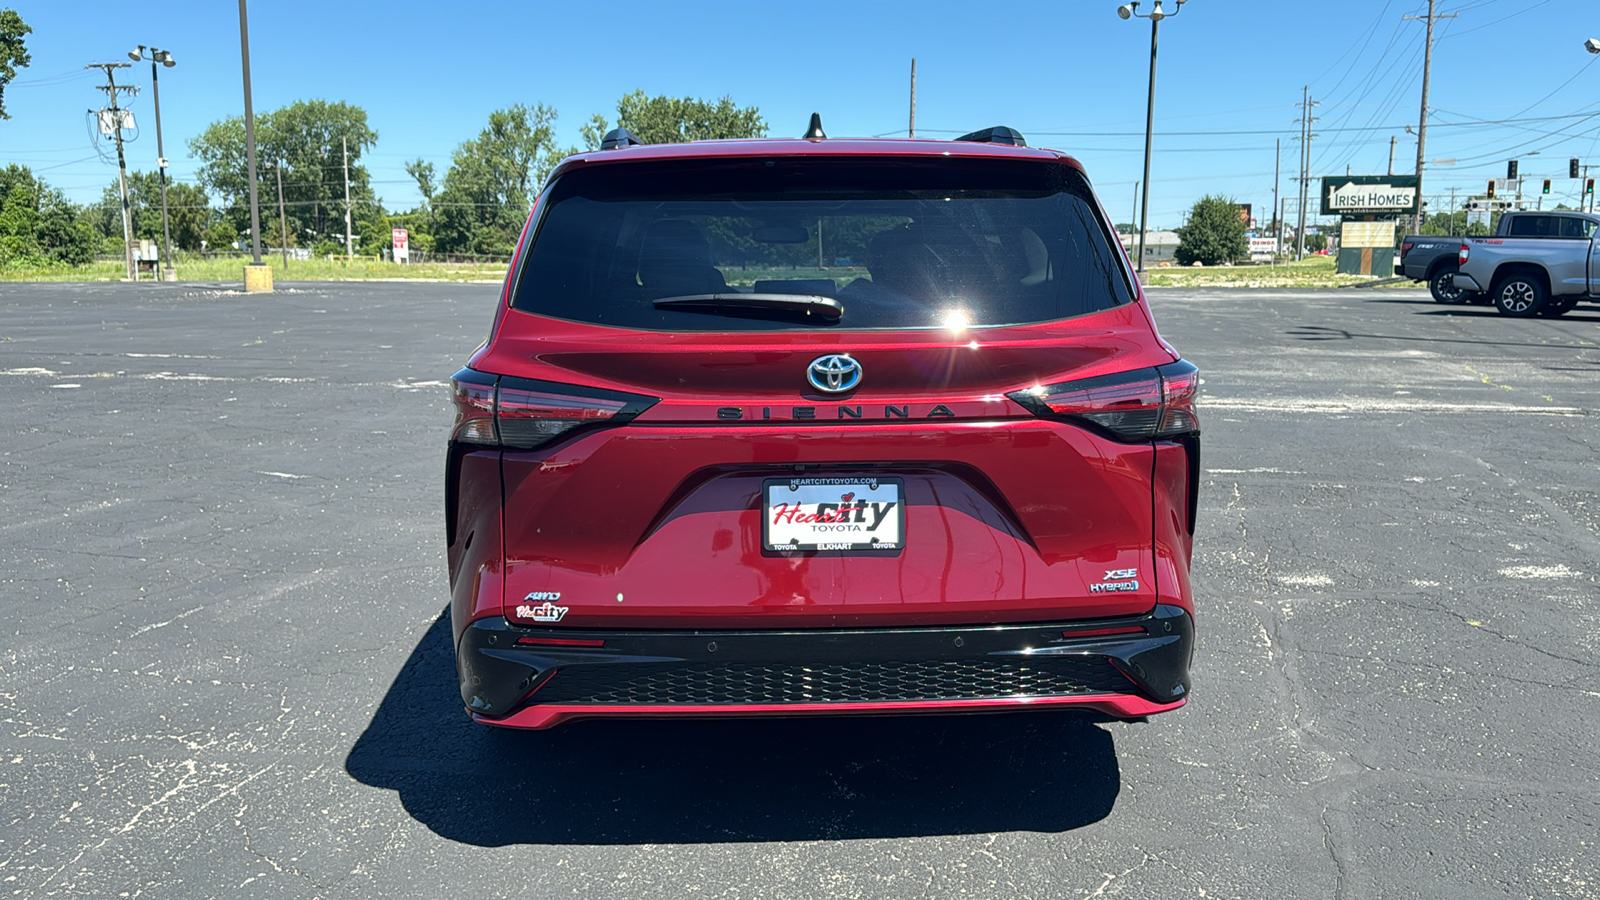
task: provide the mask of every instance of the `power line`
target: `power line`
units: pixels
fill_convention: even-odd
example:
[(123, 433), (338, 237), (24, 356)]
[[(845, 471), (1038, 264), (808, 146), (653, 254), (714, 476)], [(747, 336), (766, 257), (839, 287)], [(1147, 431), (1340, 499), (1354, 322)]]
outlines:
[(1551, 0), (1539, 0), (1539, 2), (1534, 3), (1518, 10), (1503, 17), (1459, 33), (1461, 35), (1468, 34), (1494, 25), (1516, 16), (1520, 15), (1547, 4)]
[[(1338, 90), (1355, 66), (1371, 41), (1377, 27), (1383, 20), (1394, 0), (1386, 0), (1384, 7), (1380, 12), (1371, 26), (1366, 29), (1366, 36), (1344, 73), (1331, 89), (1325, 92), (1325, 96), (1335, 96)], [(1321, 73), (1311, 80), (1318, 81), (1336, 66), (1351, 50), (1347, 48), (1346, 53), (1342, 54)]]

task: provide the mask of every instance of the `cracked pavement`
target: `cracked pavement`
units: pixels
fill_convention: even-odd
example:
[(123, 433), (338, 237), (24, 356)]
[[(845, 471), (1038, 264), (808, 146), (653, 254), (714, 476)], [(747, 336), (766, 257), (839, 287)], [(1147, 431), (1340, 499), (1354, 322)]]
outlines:
[(1195, 574), (1200, 639), (1191, 704), (1143, 723), (1048, 715), (773, 721), (581, 722), (544, 733), (505, 733), (473, 725), (460, 714), (446, 624), (440, 487), (448, 376), (487, 332), (495, 285), (284, 283), (269, 297), (198, 285), (5, 285), (0, 294), (0, 503), (0, 895), (22, 897), (702, 896), (707, 897), (1600, 897), (1600, 545), (1600, 306), (1555, 319), (1510, 320), (1482, 307), (1439, 307), (1422, 291), (1151, 290), (1162, 334), (1202, 368), (1204, 456)]

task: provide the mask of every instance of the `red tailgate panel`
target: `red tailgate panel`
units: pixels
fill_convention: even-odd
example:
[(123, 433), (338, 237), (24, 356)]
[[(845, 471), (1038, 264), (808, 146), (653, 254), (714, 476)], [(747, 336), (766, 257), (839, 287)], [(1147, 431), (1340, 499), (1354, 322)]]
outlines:
[[(946, 424), (934, 431), (923, 425), (812, 426), (797, 430), (758, 427), (633, 426), (590, 433), (549, 451), (507, 452), (504, 459), (506, 522), (505, 609), (509, 619), (527, 594), (560, 594), (561, 626), (708, 628), (967, 624), (1143, 613), (1156, 603), (1151, 492), (1154, 447), (1115, 443), (1069, 425), (1030, 419)], [(806, 463), (805, 476), (871, 474), (904, 478), (907, 507), (905, 548), (897, 553), (767, 552), (761, 548), (761, 480), (793, 475), (795, 463)], [(1092, 593), (1111, 571), (1132, 569), (1137, 590)]]

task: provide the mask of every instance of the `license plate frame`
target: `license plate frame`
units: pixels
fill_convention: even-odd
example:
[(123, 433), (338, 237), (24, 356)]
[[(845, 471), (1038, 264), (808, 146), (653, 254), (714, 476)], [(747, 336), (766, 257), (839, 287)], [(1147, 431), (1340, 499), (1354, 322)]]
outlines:
[[(841, 552), (853, 555), (868, 553), (900, 553), (906, 541), (905, 484), (903, 477), (851, 476), (764, 478), (758, 505), (762, 518), (762, 547), (765, 552)], [(850, 510), (837, 521), (794, 522), (795, 516), (837, 515), (847, 502)], [(820, 510), (827, 505), (834, 509)]]

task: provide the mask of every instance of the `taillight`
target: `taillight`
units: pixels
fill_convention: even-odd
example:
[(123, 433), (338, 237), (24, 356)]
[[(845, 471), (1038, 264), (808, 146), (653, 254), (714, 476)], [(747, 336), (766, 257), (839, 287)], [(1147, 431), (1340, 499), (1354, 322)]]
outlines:
[(1413, 245), (1411, 242), (1403, 242), (1401, 246), (1401, 251), (1402, 259), (1410, 251)]
[(1469, 247), (1465, 242), (1459, 247), (1458, 258), (1458, 265), (1465, 265), (1468, 261), (1470, 253)]
[(571, 430), (593, 424), (622, 424), (658, 402), (657, 398), (556, 383), (488, 375), (465, 368), (453, 378), (452, 389), (456, 407), (456, 422), (450, 439), (457, 442), (522, 449), (536, 448)]
[(1122, 440), (1143, 440), (1199, 433), (1199, 424), (1195, 406), (1199, 384), (1198, 369), (1188, 362), (1180, 361), (1158, 367), (1100, 377), (1040, 386), (1007, 394), (1011, 398), (1038, 416), (1075, 419), (1096, 425)]
[(494, 394), (497, 377), (463, 368), (453, 376), (451, 386), (456, 415), (451, 437), (451, 441), (488, 445), (498, 445), (498, 436), (495, 429), (494, 416)]

